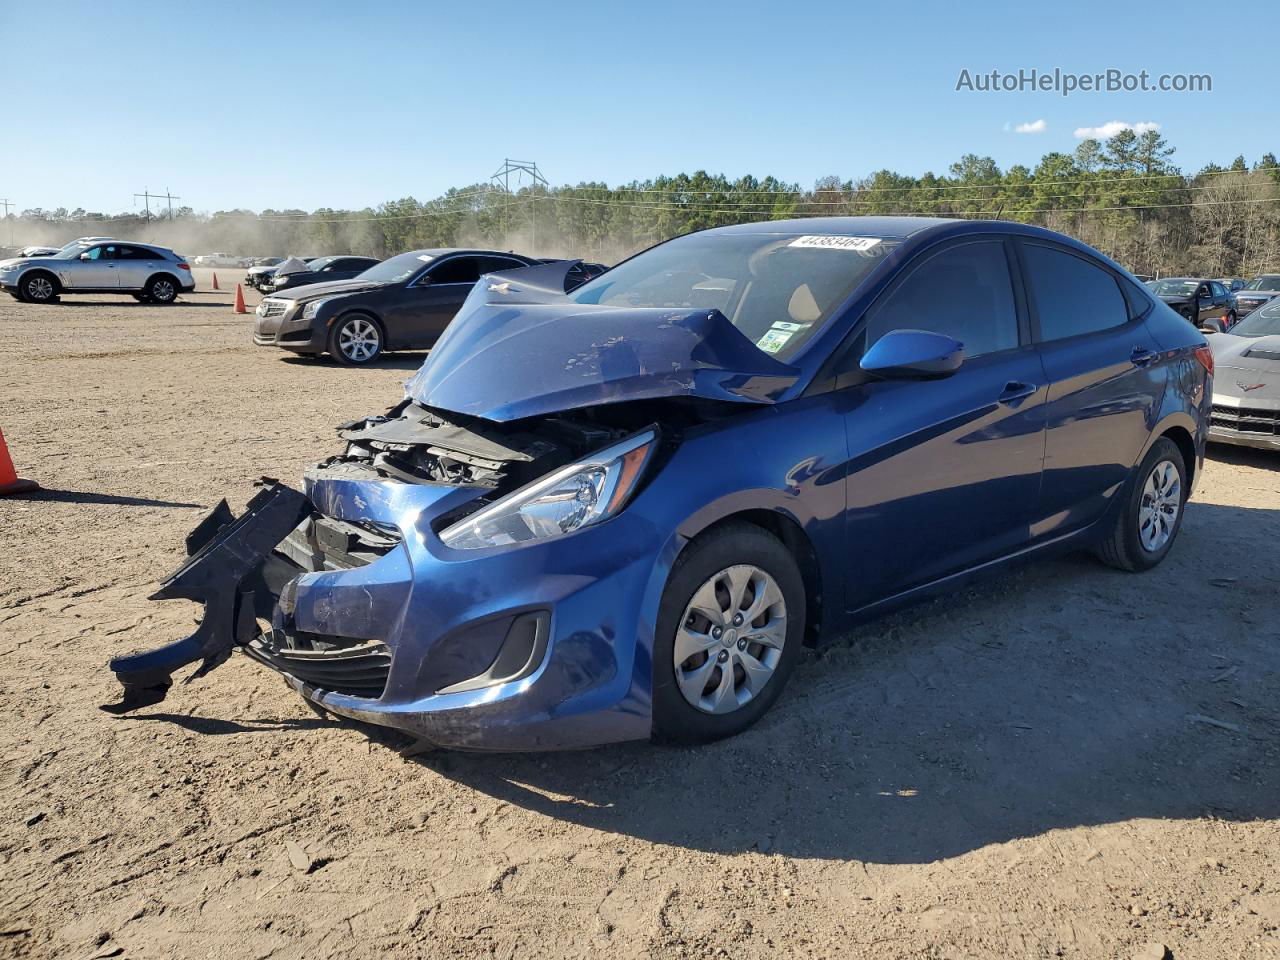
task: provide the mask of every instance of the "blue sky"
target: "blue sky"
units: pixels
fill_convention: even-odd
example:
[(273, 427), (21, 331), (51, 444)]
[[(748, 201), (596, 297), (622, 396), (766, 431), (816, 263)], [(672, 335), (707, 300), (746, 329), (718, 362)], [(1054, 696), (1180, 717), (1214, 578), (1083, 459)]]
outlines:
[[(446, 188), (484, 180), (507, 157), (536, 160), (553, 183), (622, 182), (681, 171), (769, 174), (807, 186), (826, 173), (855, 178), (880, 168), (941, 173), (964, 152), (992, 155), (1003, 168), (1076, 146), (1075, 130), (1116, 121), (1160, 124), (1184, 170), (1280, 150), (1274, 65), (1274, 6), (1250, 0), (1213, 11), (1191, 3), (1129, 9), (1118, 3), (866, 3), (790, 0), (767, 3), (426, 3), (391, 0), (363, 3), (57, 3), (56, 42), (23, 44), (20, 37), (48, 37), (53, 8), (27, 0), (0, 0), (0, 68), (9, 118), (0, 129), (0, 192), (23, 207), (80, 207), (112, 213), (131, 209), (134, 191), (170, 189), (195, 209), (359, 207), (409, 195), (425, 200)], [(1211, 73), (1212, 93), (956, 93), (959, 73), (1055, 68), (1075, 72)], [(1013, 126), (1044, 121), (1042, 133), (1015, 133)]]

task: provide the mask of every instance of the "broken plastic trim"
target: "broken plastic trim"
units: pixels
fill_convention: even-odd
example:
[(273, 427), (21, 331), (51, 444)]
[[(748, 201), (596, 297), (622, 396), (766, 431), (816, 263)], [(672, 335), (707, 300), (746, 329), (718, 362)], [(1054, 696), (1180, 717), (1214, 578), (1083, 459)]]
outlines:
[(227, 659), (237, 644), (248, 644), (257, 634), (254, 592), (267, 593), (262, 566), (274, 549), (312, 510), (306, 495), (273, 480), (250, 501), (244, 514), (235, 519), (224, 499), (187, 535), (188, 560), (149, 598), (155, 600), (184, 598), (203, 603), (206, 611), (194, 634), (160, 648), (111, 660), (110, 667), (125, 689), (119, 704), (104, 705), (103, 709), (117, 714), (163, 701), (171, 685), (173, 671), (201, 660), (201, 665), (185, 682), (202, 677)]

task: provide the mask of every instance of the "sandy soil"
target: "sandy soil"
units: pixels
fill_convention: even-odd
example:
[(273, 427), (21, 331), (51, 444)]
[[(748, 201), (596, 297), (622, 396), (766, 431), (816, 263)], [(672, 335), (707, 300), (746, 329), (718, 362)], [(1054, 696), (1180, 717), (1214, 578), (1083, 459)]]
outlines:
[(229, 310), (237, 271), (217, 270), (225, 292), (195, 294), (169, 309), (100, 296), (42, 308), (0, 303), (0, 421), (19, 469), (49, 492), (0, 500), (0, 944), (0, 956), (51, 958), (326, 957), (1156, 957), (1162, 944), (1177, 958), (1280, 958), (1280, 480), (1280, 457), (1215, 449), (1172, 556), (1148, 576), (1119, 575), (1082, 556), (1038, 564), (1000, 582), (881, 621), (808, 656), (772, 715), (748, 735), (701, 750), (639, 744), (550, 756), (400, 755), (406, 743), (385, 732), (320, 719), (270, 674), (241, 656), (157, 706), (120, 719), (97, 709), (118, 695), (106, 659), (186, 633), (197, 608), (145, 598), (179, 560), (183, 534), (223, 494), (239, 510), (260, 474), (290, 478), (335, 447), (333, 424), (389, 406), (420, 357), (396, 357), (369, 371), (293, 359), (251, 346), (248, 319)]

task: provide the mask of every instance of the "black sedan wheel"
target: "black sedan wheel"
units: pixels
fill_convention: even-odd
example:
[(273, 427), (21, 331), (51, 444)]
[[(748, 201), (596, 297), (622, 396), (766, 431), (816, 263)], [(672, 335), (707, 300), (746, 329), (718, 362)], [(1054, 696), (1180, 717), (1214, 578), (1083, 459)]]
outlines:
[(379, 356), (383, 349), (383, 337), (382, 330), (378, 322), (370, 316), (362, 314), (352, 314), (342, 318), (334, 324), (329, 340), (328, 351), (332, 357), (340, 363), (347, 365), (363, 365), (371, 362)]
[(681, 742), (705, 742), (736, 734), (750, 727), (778, 698), (800, 654), (805, 624), (805, 594), (799, 569), (792, 555), (777, 538), (752, 524), (732, 524), (719, 527), (694, 540), (683, 552), (671, 574), (660, 607), (654, 650), (653, 732), (658, 739)]

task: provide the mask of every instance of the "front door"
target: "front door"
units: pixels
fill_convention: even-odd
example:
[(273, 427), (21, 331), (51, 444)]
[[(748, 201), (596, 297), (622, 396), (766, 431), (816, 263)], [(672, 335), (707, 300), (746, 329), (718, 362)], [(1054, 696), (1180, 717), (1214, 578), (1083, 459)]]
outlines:
[(395, 306), (389, 308), (385, 314), (391, 346), (404, 348), (429, 348), (434, 344), (463, 303), (480, 276), (480, 258), (471, 254), (448, 257), (431, 266), (424, 275), (406, 287)]
[(87, 249), (80, 254), (78, 259), (68, 261), (66, 268), (60, 272), (63, 285), (68, 290), (109, 290), (118, 288), (119, 284), (116, 258), (117, 248), (115, 244), (98, 244)]
[(938, 380), (873, 380), (846, 388), (846, 425), (850, 455), (847, 474), (848, 599), (855, 609), (1018, 550), (1028, 541), (1030, 520), (1038, 498), (1044, 443), (1043, 404), (1046, 395), (1044, 371), (1016, 304), (1007, 241), (996, 237), (962, 241), (922, 255), (868, 312), (864, 330), (867, 346), (893, 329), (924, 329), (948, 335), (965, 344), (965, 360), (957, 372)]

